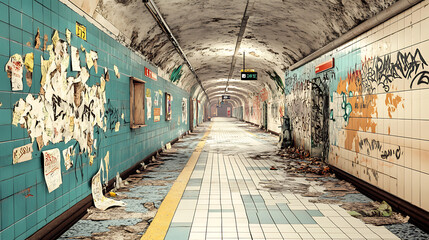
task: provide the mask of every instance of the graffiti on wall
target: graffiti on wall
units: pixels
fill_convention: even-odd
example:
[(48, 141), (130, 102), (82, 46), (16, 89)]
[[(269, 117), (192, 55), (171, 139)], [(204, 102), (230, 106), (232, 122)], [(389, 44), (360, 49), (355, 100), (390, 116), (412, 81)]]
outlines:
[(329, 91), (327, 83), (321, 78), (316, 78), (311, 81), (311, 98), (312, 102), (311, 113), (311, 139), (313, 147), (321, 147), (323, 153), (327, 153), (329, 144), (328, 140), (329, 128)]
[(291, 123), (293, 139), (295, 144), (300, 147), (305, 147), (305, 142), (311, 139), (310, 123), (311, 121), (311, 84), (309, 80), (304, 82), (296, 83), (291, 93), (286, 96), (286, 100), (287, 114), (289, 116)]
[(372, 94), (379, 85), (386, 92), (390, 92), (392, 87), (392, 82), (397, 79), (410, 79), (410, 88), (413, 88), (413, 85), (429, 84), (429, 71), (424, 70), (428, 64), (422, 55), (419, 49), (416, 49), (415, 52), (404, 52), (398, 51), (395, 58), (392, 59), (392, 55), (386, 55), (383, 57), (375, 57), (363, 60), (362, 62), (362, 87), (365, 93)]

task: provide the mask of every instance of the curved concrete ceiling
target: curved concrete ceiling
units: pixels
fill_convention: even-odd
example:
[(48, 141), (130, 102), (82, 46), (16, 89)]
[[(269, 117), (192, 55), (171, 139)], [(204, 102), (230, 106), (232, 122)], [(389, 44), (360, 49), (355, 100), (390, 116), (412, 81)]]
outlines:
[[(274, 82), (267, 73), (274, 71), (284, 79), (284, 71), (291, 65), (337, 38), (352, 28), (390, 6), (398, 0), (268, 0), (264, 1), (250, 0), (254, 6), (248, 10), (249, 17), (235, 65), (234, 73), (229, 83), (230, 88), (242, 88), (244, 92), (258, 92), (267, 84), (270, 89), (276, 89)], [(171, 0), (165, 1), (153, 0), (189, 60), (207, 92), (225, 88), (247, 0)], [(130, 46), (144, 55), (147, 59), (161, 68), (169, 75), (177, 67), (185, 63), (167, 36), (161, 29), (141, 0), (100, 0), (96, 9), (97, 13), (103, 16), (131, 40)], [(178, 85), (188, 91), (194, 90), (201, 93), (201, 87), (195, 87), (197, 81), (189, 69), (184, 65), (182, 77)], [(258, 80), (242, 82), (239, 78), (242, 65), (242, 51), (246, 51), (246, 68), (255, 69), (258, 73)]]

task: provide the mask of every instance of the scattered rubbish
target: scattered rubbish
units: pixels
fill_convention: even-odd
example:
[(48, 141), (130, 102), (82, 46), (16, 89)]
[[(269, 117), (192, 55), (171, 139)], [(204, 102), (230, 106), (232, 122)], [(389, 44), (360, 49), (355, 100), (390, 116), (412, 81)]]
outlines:
[(381, 203), (377, 202), (362, 203), (358, 202), (349, 203), (345, 203), (340, 206), (345, 209), (346, 209), (351, 216), (358, 218), (368, 224), (373, 224), (378, 226), (383, 225), (403, 223), (407, 223), (409, 219), (409, 216), (404, 216), (399, 213), (393, 211), (390, 205), (387, 202), (383, 201)]
[(110, 191), (109, 194), (111, 197), (115, 197), (118, 195), (114, 192)]
[(315, 157), (310, 157), (310, 153), (308, 151), (292, 147), (280, 150), (278, 153), (278, 155), (285, 159), (299, 160), (297, 161), (291, 161), (285, 170), (289, 173), (300, 173), (309, 174), (324, 175), (328, 175), (332, 174), (330, 169), (328, 165), (322, 161), (322, 159)]
[(169, 150), (171, 149), (171, 143), (167, 143), (166, 145), (166, 149)]
[(102, 210), (105, 210), (110, 207), (117, 206), (122, 206), (122, 207), (126, 205), (124, 202), (111, 199), (105, 197), (102, 193), (102, 189), (101, 180), (100, 176), (101, 168), (100, 169), (94, 176), (92, 179), (92, 195), (95, 207)]
[(121, 188), (125, 186), (122, 179), (121, 178), (119, 174), (119, 172), (117, 172), (116, 176), (116, 180), (114, 184), (114, 189), (115, 191), (120, 189)]
[(275, 166), (271, 166), (270, 170), (278, 170)]
[(136, 172), (136, 173), (140, 174), (141, 172), (141, 171), (137, 169)]

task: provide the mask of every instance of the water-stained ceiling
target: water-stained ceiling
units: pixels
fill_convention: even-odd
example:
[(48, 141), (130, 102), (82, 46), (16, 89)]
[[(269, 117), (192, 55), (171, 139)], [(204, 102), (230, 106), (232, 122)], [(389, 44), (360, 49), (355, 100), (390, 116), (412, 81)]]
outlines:
[[(349, 30), (393, 4), (395, 0), (250, 0), (251, 6), (247, 10), (249, 16), (237, 58), (234, 73), (229, 83), (228, 93), (233, 97), (234, 102), (238, 103), (254, 92), (259, 92), (264, 86), (276, 92), (275, 83), (270, 76), (275, 76), (275, 72), (283, 79), (285, 70), (294, 63), (342, 35)], [(214, 101), (224, 92), (230, 69), (231, 63), (247, 0), (153, 0), (155, 4), (192, 65), (209, 97)], [(100, 0), (95, 11), (110, 22), (131, 40), (131, 47), (142, 53), (145, 57), (170, 75), (173, 70), (185, 62), (149, 12), (142, 0)], [(189, 91), (193, 91), (198, 94), (201, 90), (194, 76), (187, 66), (183, 66), (183, 73), (178, 85)], [(257, 81), (240, 81), (240, 70), (242, 66), (242, 51), (246, 51), (246, 68), (253, 68), (259, 73)]]

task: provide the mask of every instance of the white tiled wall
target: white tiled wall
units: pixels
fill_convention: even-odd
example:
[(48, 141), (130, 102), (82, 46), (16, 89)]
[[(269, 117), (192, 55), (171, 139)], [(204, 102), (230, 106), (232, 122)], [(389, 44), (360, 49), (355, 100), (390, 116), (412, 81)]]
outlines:
[[(372, 58), (390, 56), (392, 63), (396, 63), (399, 52), (406, 56), (400, 60), (409, 64), (401, 69), (410, 72), (408, 77), (397, 77), (390, 83), (390, 89), (387, 93), (379, 84), (371, 95), (364, 90), (360, 92), (352, 89), (353, 97), (347, 97), (347, 103), (353, 103), (348, 125), (343, 118), (342, 99), (340, 95), (341, 88), (347, 90), (362, 86), (362, 78), (341, 78), (343, 71), (359, 74), (366, 74), (361, 64), (354, 69), (338, 69), (340, 81), (337, 89), (331, 89), (333, 96), (330, 106), (334, 113), (335, 122), (330, 121), (330, 163), (372, 184), (429, 211), (429, 189), (427, 185), (429, 181), (429, 84), (429, 78), (422, 78), (423, 83), (418, 85), (416, 80), (411, 88), (410, 84), (415, 76), (429, 70), (429, 2), (425, 1), (365, 33), (349, 43), (335, 50), (336, 61), (353, 61), (350, 56), (354, 50), (360, 51), (360, 61)], [(381, 144), (380, 149), (373, 149), (367, 152), (367, 147), (360, 148), (359, 143), (365, 139), (377, 141)], [(354, 101), (363, 101), (373, 106), (373, 111), (365, 109), (361, 111), (355, 107)], [(395, 150), (395, 154), (397, 149), (400, 154), (399, 159), (394, 155), (386, 158), (382, 158), (384, 151)], [(418, 55), (417, 62), (412, 60), (417, 50), (421, 53), (422, 59)]]

